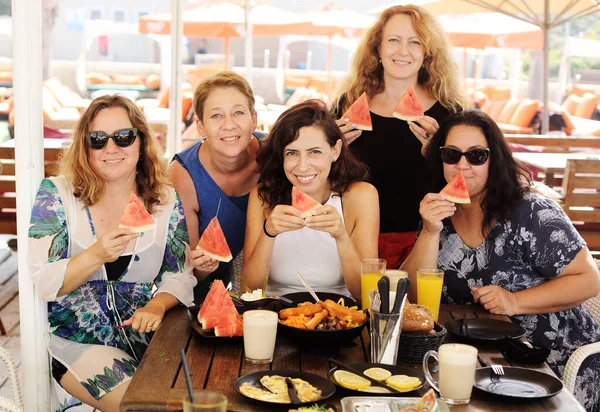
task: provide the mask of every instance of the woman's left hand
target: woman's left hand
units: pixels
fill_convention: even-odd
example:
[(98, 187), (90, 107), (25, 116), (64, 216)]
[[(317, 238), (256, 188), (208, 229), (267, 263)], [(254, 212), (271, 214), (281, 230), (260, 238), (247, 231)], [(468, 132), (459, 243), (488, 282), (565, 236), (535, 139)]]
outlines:
[(439, 128), (439, 123), (433, 118), (428, 116), (424, 116), (415, 122), (409, 121), (408, 124), (410, 129), (413, 133), (421, 142), (423, 146), (423, 151), (425, 147), (426, 149), (428, 143), (432, 136), (436, 133)]
[(165, 308), (161, 305), (150, 302), (143, 307), (138, 309), (137, 309), (131, 318), (124, 321), (123, 324), (131, 327), (136, 331), (143, 333), (148, 333), (156, 330), (161, 323), (165, 313)]
[(500, 314), (510, 316), (518, 314), (518, 300), (516, 294), (496, 285), (490, 285), (477, 288), (472, 288), (473, 297), (475, 302), (480, 304), (492, 314)]
[(340, 215), (334, 207), (330, 205), (324, 205), (312, 211), (312, 215), (305, 218), (306, 226), (313, 229), (329, 233), (334, 239), (338, 239), (347, 233)]

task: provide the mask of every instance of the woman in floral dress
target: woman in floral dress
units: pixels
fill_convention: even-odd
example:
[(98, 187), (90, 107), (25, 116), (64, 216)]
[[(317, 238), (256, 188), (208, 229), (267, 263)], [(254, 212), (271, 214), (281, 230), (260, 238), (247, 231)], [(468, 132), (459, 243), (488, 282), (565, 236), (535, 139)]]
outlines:
[[(416, 269), (420, 267), (439, 267), (445, 271), (442, 301), (449, 303), (464, 304), (477, 303), (494, 314), (504, 314), (525, 328), (528, 341), (551, 349), (547, 362), (559, 378), (569, 357), (578, 347), (600, 340), (600, 327), (581, 303), (600, 292), (600, 275), (586, 244), (558, 204), (532, 190), (530, 173), (515, 160), (500, 130), (490, 117), (478, 110), (467, 110), (449, 117), (433, 138), (426, 152), (426, 159), (431, 173), (432, 191), (437, 192), (459, 171), (463, 172), (471, 200), (471, 204), (453, 204), (441, 193), (428, 193), (420, 204), (422, 228), (414, 249), (404, 265), (416, 286)], [(600, 411), (600, 392), (596, 391), (600, 375), (600, 354), (587, 358), (580, 369), (576, 383), (575, 395), (588, 411)], [(411, 295), (414, 300), (417, 292), (413, 288)]]
[[(181, 303), (189, 306), (193, 301), (193, 288), (196, 282), (189, 259), (188, 235), (182, 205), (175, 191), (168, 185), (161, 151), (141, 111), (129, 100), (121, 96), (105, 96), (94, 100), (82, 116), (73, 136), (73, 142), (61, 162), (61, 175), (42, 180), (32, 212), (29, 234), (29, 260), (33, 281), (40, 296), (47, 301), (50, 333), (49, 346), (57, 395), (53, 400), (52, 411), (63, 411), (84, 404), (105, 411), (118, 411), (121, 399), (149, 342), (152, 333), (160, 324), (167, 310)], [(152, 214), (157, 227), (139, 235), (118, 225), (132, 191), (136, 194)]]

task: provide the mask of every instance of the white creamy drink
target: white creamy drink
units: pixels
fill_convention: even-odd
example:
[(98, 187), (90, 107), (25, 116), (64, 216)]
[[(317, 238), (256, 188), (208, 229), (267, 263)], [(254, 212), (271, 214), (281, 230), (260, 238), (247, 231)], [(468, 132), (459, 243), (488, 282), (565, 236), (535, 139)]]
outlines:
[(243, 315), (243, 326), (244, 348), (246, 360), (251, 363), (270, 363), (273, 357), (278, 323), (278, 313), (266, 310), (252, 310), (246, 311)]
[(477, 349), (471, 346), (462, 344), (445, 344), (439, 347), (439, 386), (441, 395), (445, 399), (455, 401), (451, 403), (463, 403), (469, 402), (474, 382), (475, 372), (477, 364)]

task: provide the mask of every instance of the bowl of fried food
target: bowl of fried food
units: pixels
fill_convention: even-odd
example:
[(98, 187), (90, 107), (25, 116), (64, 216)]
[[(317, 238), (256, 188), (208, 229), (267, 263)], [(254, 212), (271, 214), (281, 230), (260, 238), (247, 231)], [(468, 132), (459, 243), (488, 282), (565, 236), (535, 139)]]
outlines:
[(327, 299), (317, 302), (312, 299), (301, 302), (294, 307), (290, 307), (279, 311), (279, 332), (301, 345), (314, 346), (330, 346), (353, 341), (360, 335), (366, 324), (367, 316), (363, 311), (357, 309), (356, 302), (349, 298), (345, 298), (337, 301)]

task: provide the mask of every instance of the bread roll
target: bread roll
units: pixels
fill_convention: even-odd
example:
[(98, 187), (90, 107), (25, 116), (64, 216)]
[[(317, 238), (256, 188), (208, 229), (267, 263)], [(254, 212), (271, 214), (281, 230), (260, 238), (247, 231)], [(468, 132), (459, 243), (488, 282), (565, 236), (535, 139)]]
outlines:
[(411, 304), (407, 302), (403, 313), (402, 330), (404, 332), (420, 331), (427, 332), (434, 328), (434, 322), (433, 317), (430, 311), (426, 306), (415, 304)]

